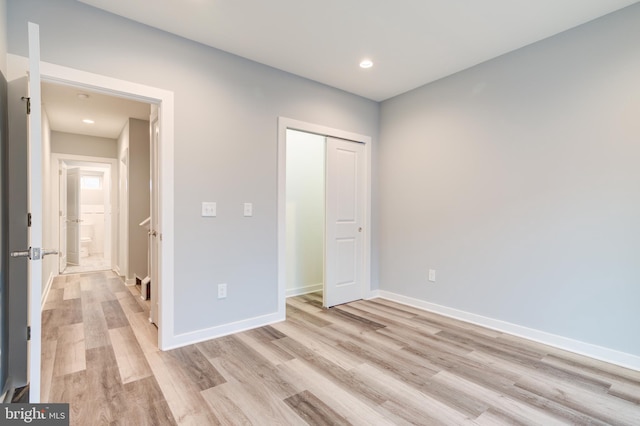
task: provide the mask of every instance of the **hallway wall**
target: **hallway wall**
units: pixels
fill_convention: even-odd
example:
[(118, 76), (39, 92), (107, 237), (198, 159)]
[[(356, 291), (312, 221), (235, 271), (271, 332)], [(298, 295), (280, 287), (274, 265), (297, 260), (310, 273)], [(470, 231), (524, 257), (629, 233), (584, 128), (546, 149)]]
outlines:
[(114, 139), (75, 134), (63, 132), (53, 131), (51, 135), (51, 146), (52, 152), (56, 153), (78, 155), (96, 157), (117, 158), (117, 141)]

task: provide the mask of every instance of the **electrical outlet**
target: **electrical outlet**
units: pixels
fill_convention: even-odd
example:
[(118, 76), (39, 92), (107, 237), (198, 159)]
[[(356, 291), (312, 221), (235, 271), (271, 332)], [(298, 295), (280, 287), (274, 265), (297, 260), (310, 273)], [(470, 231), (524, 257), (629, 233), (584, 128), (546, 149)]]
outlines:
[(220, 283), (222, 284), (218, 284), (218, 299), (222, 299), (227, 297), (227, 284), (225, 283)]
[(428, 274), (428, 280), (431, 282), (435, 282), (436, 280), (436, 271), (433, 269), (429, 269)]

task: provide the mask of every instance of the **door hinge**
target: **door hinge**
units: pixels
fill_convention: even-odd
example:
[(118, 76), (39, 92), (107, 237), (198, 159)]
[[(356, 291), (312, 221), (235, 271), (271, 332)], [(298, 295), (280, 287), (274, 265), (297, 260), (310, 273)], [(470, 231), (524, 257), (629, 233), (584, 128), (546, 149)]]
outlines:
[(22, 97), (21, 100), (26, 101), (27, 115), (30, 115), (31, 111), (31, 104), (30, 97)]
[(31, 339), (31, 327), (29, 326), (27, 326), (27, 341), (30, 341)]
[(32, 226), (32, 214), (30, 213), (28, 213), (27, 218), (27, 226), (30, 227)]

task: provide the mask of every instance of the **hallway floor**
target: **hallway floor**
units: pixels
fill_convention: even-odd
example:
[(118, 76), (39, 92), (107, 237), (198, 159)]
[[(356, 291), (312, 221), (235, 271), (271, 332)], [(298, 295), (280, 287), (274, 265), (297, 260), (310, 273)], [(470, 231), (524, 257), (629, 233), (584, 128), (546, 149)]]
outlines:
[(100, 255), (90, 255), (86, 257), (80, 259), (80, 265), (73, 265), (69, 264), (62, 273), (66, 275), (71, 274), (75, 274), (99, 271), (111, 270), (110, 262), (105, 259), (103, 255), (99, 254)]

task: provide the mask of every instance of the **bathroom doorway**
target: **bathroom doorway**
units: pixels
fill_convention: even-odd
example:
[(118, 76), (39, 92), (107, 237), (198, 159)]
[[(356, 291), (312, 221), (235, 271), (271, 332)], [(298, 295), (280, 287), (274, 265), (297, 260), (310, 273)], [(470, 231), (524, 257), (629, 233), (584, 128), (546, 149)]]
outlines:
[(112, 174), (111, 164), (107, 163), (63, 159), (59, 161), (59, 197), (60, 215), (59, 234), (61, 251), (59, 273), (64, 274), (72, 274), (112, 269), (112, 235), (113, 231)]

